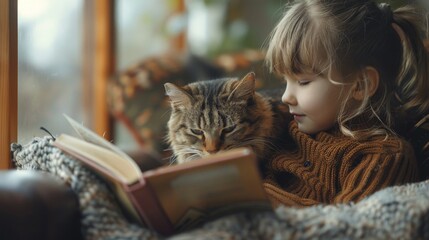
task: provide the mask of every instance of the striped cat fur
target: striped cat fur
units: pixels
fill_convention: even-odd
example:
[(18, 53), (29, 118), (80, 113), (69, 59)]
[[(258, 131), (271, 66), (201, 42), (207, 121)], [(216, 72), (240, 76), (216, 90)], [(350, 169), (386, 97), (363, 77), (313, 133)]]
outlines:
[(260, 160), (267, 159), (277, 150), (283, 146), (282, 142), (288, 137), (286, 123), (290, 121), (290, 116), (287, 105), (281, 103), (280, 98), (274, 98), (268, 91), (264, 95), (255, 91), (255, 73), (248, 73), (243, 79), (232, 78), (218, 79), (195, 82), (182, 87), (169, 83), (164, 84), (165, 90), (171, 101), (171, 114), (168, 123), (167, 140), (173, 152), (173, 162), (181, 163), (194, 160), (207, 155), (239, 147), (249, 147), (254, 151)]

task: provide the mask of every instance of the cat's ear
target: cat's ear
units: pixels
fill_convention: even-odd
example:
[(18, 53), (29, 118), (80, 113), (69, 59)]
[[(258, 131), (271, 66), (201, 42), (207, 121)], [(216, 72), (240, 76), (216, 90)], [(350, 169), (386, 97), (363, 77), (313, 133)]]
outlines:
[(185, 90), (171, 83), (165, 83), (164, 86), (166, 95), (169, 96), (169, 97), (171, 101), (172, 107), (181, 108), (188, 108), (192, 107), (193, 100), (192, 96), (188, 94)]
[(244, 78), (239, 81), (237, 85), (228, 98), (229, 101), (231, 98), (238, 99), (246, 100), (250, 98), (253, 98), (255, 91), (255, 73), (251, 72), (244, 77)]

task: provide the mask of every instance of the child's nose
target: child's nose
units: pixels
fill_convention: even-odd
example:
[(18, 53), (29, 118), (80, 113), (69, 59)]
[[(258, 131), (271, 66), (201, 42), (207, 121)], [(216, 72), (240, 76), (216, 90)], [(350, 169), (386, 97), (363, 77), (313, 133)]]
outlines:
[(282, 102), (289, 105), (295, 105), (297, 104), (296, 99), (294, 95), (291, 91), (290, 89), (286, 88), (286, 89), (283, 95), (282, 96)]

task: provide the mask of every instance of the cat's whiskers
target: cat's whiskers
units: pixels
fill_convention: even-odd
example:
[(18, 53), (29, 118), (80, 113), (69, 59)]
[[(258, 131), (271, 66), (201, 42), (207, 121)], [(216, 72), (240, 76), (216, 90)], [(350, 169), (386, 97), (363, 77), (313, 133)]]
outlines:
[(186, 156), (185, 161), (190, 161), (195, 160), (202, 157), (203, 155), (201, 151), (202, 150), (196, 149), (196, 148), (184, 145), (180, 145), (177, 147), (181, 147), (176, 151), (176, 158), (179, 156)]
[(169, 157), (166, 158), (169, 159), (167, 158), (171, 159), (169, 161), (170, 165), (172, 165), (176, 163), (177, 161), (177, 156), (176, 155), (172, 155)]
[(193, 154), (195, 155), (190, 155), (187, 159), (186, 157), (186, 161), (191, 161), (196, 160), (202, 157), (198, 154)]

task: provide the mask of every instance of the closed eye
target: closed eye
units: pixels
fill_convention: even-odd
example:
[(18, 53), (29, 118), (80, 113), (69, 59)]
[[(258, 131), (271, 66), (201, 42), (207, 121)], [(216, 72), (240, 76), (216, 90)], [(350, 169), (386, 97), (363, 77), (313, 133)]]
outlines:
[(304, 86), (309, 84), (311, 82), (307, 80), (300, 80), (299, 82), (298, 80), (298, 84), (301, 86)]
[(190, 129), (193, 134), (198, 135), (203, 135), (204, 133), (202, 130), (198, 129)]
[(230, 133), (235, 130), (236, 126), (237, 125), (232, 125), (227, 127), (226, 127), (222, 129), (222, 132), (225, 133)]

